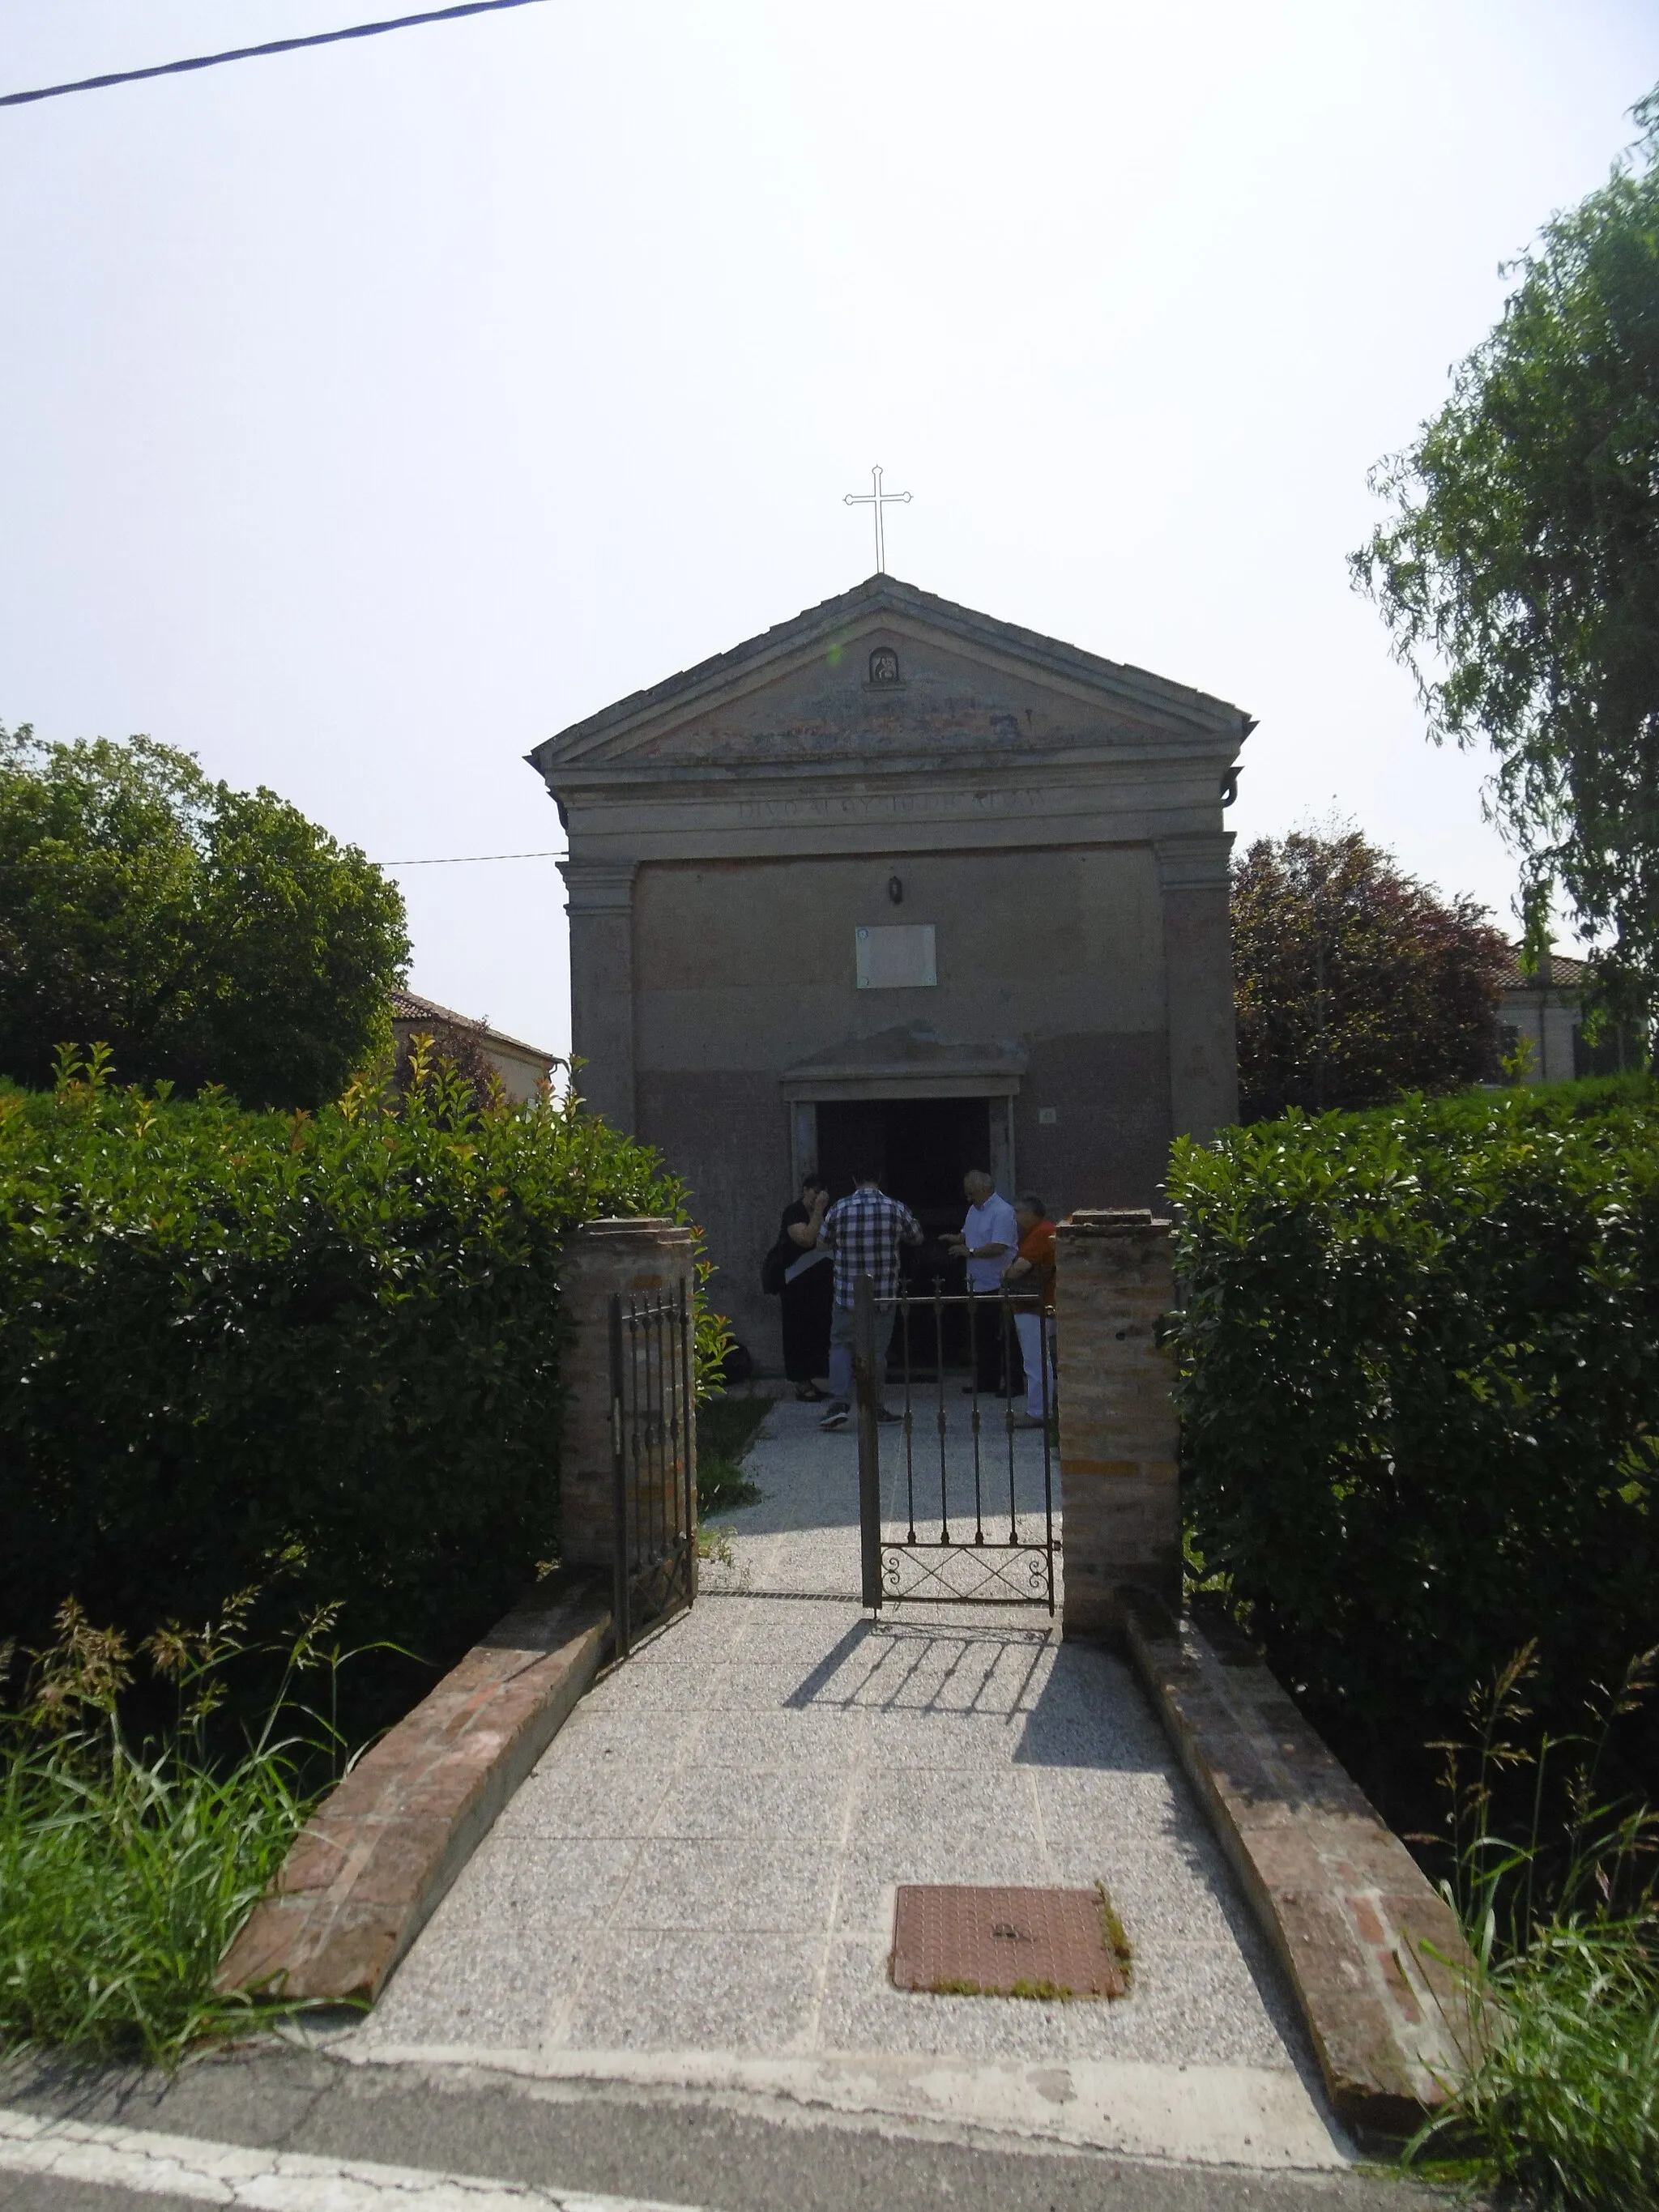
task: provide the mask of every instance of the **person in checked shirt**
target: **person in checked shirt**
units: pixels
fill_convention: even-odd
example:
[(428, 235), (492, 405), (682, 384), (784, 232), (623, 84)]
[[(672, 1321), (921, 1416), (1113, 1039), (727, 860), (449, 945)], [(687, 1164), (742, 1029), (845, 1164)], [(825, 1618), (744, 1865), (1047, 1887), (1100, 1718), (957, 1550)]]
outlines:
[[(860, 1171), (854, 1193), (830, 1207), (819, 1232), (819, 1241), (833, 1253), (834, 1275), (829, 1379), (831, 1401), (818, 1425), (827, 1431), (845, 1429), (850, 1411), (856, 1284), (860, 1274), (872, 1276), (875, 1301), (875, 1357), (884, 1385), (886, 1357), (894, 1326), (901, 1244), (921, 1244), (924, 1232), (908, 1206), (881, 1192), (878, 1173)], [(898, 1418), (880, 1408), (879, 1418), (889, 1421)]]

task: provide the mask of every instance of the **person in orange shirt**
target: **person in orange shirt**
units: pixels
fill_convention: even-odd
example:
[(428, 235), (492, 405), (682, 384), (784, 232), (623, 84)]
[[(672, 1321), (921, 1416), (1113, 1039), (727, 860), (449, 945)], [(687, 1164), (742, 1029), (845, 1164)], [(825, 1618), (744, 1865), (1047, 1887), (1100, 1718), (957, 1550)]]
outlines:
[[(1017, 1199), (1014, 1210), (1019, 1237), (1018, 1254), (1004, 1271), (1002, 1279), (1007, 1290), (1026, 1296), (1038, 1294), (1047, 1320), (1049, 1365), (1048, 1406), (1051, 1411), (1054, 1401), (1054, 1293), (1055, 1267), (1055, 1228), (1040, 1196), (1028, 1192)], [(1026, 1419), (1041, 1425), (1045, 1411), (1042, 1364), (1042, 1325), (1036, 1312), (1024, 1310), (1014, 1315), (1025, 1376)]]

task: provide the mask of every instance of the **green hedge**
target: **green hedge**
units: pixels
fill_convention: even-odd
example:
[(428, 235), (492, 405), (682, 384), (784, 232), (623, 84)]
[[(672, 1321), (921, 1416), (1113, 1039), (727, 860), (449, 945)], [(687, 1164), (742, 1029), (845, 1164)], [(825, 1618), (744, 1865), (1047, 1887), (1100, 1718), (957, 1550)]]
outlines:
[(475, 1112), (471, 1089), (438, 1077), (398, 1102), (367, 1090), (315, 1115), (247, 1112), (220, 1097), (188, 1104), (112, 1085), (90, 1063), (70, 1069), (53, 1094), (0, 1091), (0, 1634), (40, 1643), (65, 1596), (138, 1638), (170, 1619), (198, 1624), (243, 1586), (270, 1585), (286, 1617), (304, 1603), (342, 1601), (348, 1641), (386, 1637), (436, 1659), (462, 1648), (508, 1603), (557, 1545), (562, 1252), (582, 1219), (616, 1212), (682, 1214), (682, 1191), (651, 1151), (554, 1102)]
[(1224, 1573), (1287, 1679), (1317, 1705), (1370, 1728), (1444, 1713), (1535, 1637), (1545, 1700), (1568, 1703), (1659, 1638), (1659, 1552), (1654, 1524), (1659, 1403), (1659, 1103), (1646, 1079), (1487, 1095), (1229, 1130), (1212, 1150), (1180, 1143), (1171, 1173), (1182, 1305), (1176, 1319), (1185, 1492), (1191, 1533), (1206, 1568)]

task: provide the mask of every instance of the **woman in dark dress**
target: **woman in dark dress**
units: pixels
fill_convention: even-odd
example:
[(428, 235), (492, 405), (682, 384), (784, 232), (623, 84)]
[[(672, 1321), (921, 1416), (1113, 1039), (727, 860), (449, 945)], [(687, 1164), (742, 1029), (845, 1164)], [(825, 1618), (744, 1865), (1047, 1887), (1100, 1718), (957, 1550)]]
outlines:
[(828, 1372), (834, 1270), (830, 1253), (817, 1241), (829, 1200), (827, 1186), (814, 1176), (804, 1180), (800, 1199), (786, 1208), (781, 1220), (778, 1243), (789, 1255), (781, 1294), (781, 1325), (786, 1376), (797, 1385), (796, 1398), (811, 1403), (824, 1397), (815, 1378)]

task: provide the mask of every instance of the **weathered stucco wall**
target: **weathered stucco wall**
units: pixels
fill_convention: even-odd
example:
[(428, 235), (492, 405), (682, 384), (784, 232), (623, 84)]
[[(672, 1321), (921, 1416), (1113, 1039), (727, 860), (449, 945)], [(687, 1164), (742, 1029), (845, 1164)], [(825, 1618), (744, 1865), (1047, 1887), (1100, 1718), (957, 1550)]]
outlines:
[[(637, 1130), (691, 1181), (694, 1206), (724, 1274), (718, 1295), (762, 1357), (775, 1357), (775, 1312), (754, 1282), (791, 1181), (788, 1117), (777, 1079), (782, 1069), (822, 1048), (919, 1021), (954, 1039), (1016, 1039), (1031, 1055), (1015, 1118), (1018, 1173), (1062, 1211), (1079, 1205), (1150, 1205), (1167, 1155), (1170, 1128), (1163, 913), (1155, 856), (1145, 847), (645, 864), (635, 879), (632, 954)], [(860, 990), (855, 981), (855, 928), (928, 922), (936, 929), (937, 987)], [(895, 906), (887, 886), (896, 874), (904, 896)]]
[(1553, 989), (1547, 993), (1535, 990), (1504, 992), (1499, 1012), (1500, 1028), (1512, 1028), (1531, 1050), (1525, 1079), (1533, 1082), (1567, 1080), (1576, 1074), (1575, 1035), (1580, 1024), (1579, 994)]
[[(1163, 933), (1157, 874), (1149, 848), (1002, 851), (643, 865), (635, 883), (634, 973), (636, 1063), (640, 1068), (765, 1066), (775, 1071), (829, 1043), (917, 1018), (960, 1037), (1158, 1031), (1164, 1027)], [(937, 987), (861, 991), (854, 982), (854, 933), (857, 927), (925, 924), (937, 929)], [(890, 902), (887, 885), (896, 873), (903, 888), (902, 904)]]

